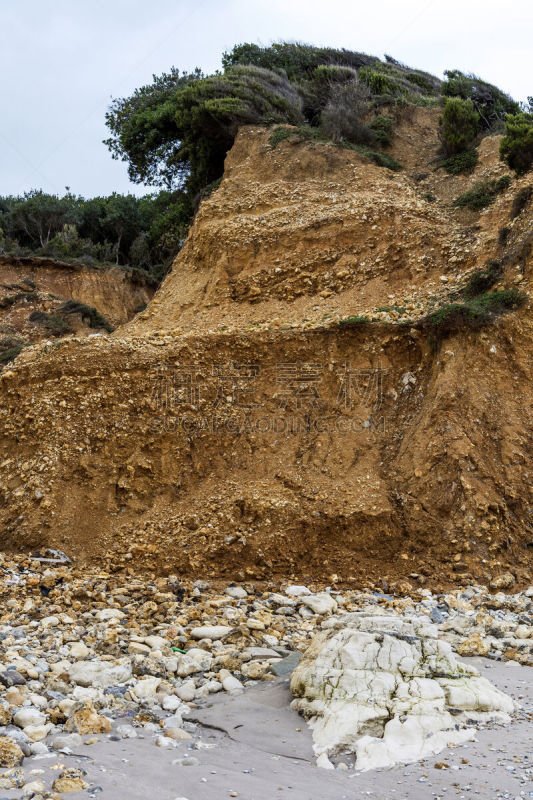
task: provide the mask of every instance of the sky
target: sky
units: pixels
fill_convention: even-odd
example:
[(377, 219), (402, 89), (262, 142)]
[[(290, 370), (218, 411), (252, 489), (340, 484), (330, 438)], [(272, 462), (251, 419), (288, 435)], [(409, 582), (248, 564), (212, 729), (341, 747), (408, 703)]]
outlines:
[(135, 88), (151, 82), (152, 75), (168, 71), (172, 65), (187, 71), (199, 65), (207, 74), (220, 67), (221, 53), (244, 41), (267, 45), (280, 39), (341, 47), (383, 57), (385, 52), (405, 63), (441, 76), (446, 68), (456, 68), (477, 74), (521, 100), (533, 94), (531, 75), (533, 8), (531, 0), (387, 0), (157, 0), (0, 0), (0, 75), (0, 195), (19, 194), (38, 188), (62, 195), (67, 185), (73, 193), (91, 196), (116, 192), (141, 194), (153, 189), (129, 182), (126, 163), (113, 161), (102, 140), (106, 138), (105, 113), (112, 98), (128, 96)]

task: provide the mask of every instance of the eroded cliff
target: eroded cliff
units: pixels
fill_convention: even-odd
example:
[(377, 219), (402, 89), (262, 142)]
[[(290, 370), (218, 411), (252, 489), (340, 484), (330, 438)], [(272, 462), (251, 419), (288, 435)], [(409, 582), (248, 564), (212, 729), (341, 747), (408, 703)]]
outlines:
[[(528, 580), (533, 540), (531, 513), (532, 428), (532, 326), (529, 302), (481, 327), (462, 326), (442, 338), (423, 322), (433, 310), (455, 300), (470, 277), (495, 258), (502, 267), (494, 288), (531, 290), (530, 208), (509, 221), (512, 198), (529, 176), (516, 181), (482, 214), (456, 209), (451, 200), (477, 181), (506, 174), (497, 157), (498, 136), (482, 141), (480, 163), (473, 176), (447, 176), (432, 163), (438, 149), (436, 111), (421, 109), (398, 125), (392, 151), (406, 167), (400, 174), (375, 166), (353, 151), (291, 138), (272, 148), (267, 130), (242, 129), (230, 154), (221, 188), (203, 202), (185, 247), (147, 310), (106, 339), (74, 339), (26, 349), (1, 377), (1, 517), (7, 545), (19, 549), (52, 544), (78, 556), (137, 571), (178, 572), (201, 576), (321, 578), (363, 583), (380, 577), (388, 586), (404, 578), (432, 585), (480, 580), (511, 570), (518, 581)], [(508, 227), (504, 246), (498, 230)]]

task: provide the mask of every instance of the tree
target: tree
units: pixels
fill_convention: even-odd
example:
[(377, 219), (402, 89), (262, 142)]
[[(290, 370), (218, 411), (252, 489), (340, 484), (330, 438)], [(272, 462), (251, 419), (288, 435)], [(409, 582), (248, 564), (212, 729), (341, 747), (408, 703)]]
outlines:
[(77, 219), (77, 200), (69, 193), (62, 198), (39, 191), (33, 190), (17, 200), (13, 205), (10, 212), (12, 234), (23, 239), (31, 246), (39, 245), (44, 248), (56, 234), (60, 232), (65, 224), (75, 224)]
[(443, 114), (439, 122), (439, 134), (446, 154), (451, 155), (464, 151), (471, 146), (479, 131), (480, 119), (479, 115), (475, 110), (474, 105), (471, 100), (464, 100), (458, 97), (446, 98)]
[(193, 195), (222, 175), (225, 155), (232, 145), (239, 126), (245, 124), (302, 123), (301, 97), (285, 76), (259, 67), (237, 65), (224, 73), (204, 78), (200, 72), (179, 76), (178, 70), (154, 79), (153, 83), (136, 91), (132, 97), (114, 101), (105, 119), (113, 135), (106, 142), (114, 157), (127, 161), (130, 178), (134, 181), (166, 186), (184, 186)]
[(533, 113), (519, 112), (519, 113), (507, 116), (505, 126), (505, 134), (500, 145), (500, 155), (517, 174), (522, 174), (528, 171), (533, 166)]
[(127, 255), (133, 242), (141, 231), (142, 227), (137, 198), (133, 195), (120, 195), (114, 192), (106, 201), (106, 212), (101, 224), (104, 233), (114, 244), (114, 251), (117, 265), (122, 254)]

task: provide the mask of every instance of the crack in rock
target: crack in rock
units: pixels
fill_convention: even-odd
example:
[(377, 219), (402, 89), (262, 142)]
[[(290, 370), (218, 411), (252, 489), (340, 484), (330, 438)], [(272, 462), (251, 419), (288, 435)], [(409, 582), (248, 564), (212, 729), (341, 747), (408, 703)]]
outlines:
[(458, 661), (449, 643), (438, 639), (438, 629), (422, 617), (386, 617), (386, 631), (383, 617), (358, 612), (330, 619), (325, 629), (315, 637), (294, 672), (291, 680), (292, 706), (304, 715), (312, 730), (315, 752), (319, 766), (332, 768), (331, 757), (347, 749), (356, 755), (355, 768), (360, 771), (416, 761), (439, 752), (446, 747), (473, 739), (476, 731), (474, 725), (492, 721), (507, 724), (515, 705), (510, 697), (497, 689), (473, 667)]

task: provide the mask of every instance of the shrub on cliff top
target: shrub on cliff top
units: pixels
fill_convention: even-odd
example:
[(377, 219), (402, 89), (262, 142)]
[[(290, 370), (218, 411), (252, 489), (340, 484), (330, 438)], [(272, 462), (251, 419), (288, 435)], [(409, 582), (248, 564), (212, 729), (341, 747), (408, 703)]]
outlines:
[(533, 113), (520, 112), (516, 114), (507, 116), (505, 126), (505, 134), (500, 145), (500, 154), (502, 159), (518, 174), (522, 174), (528, 171), (533, 165)]

